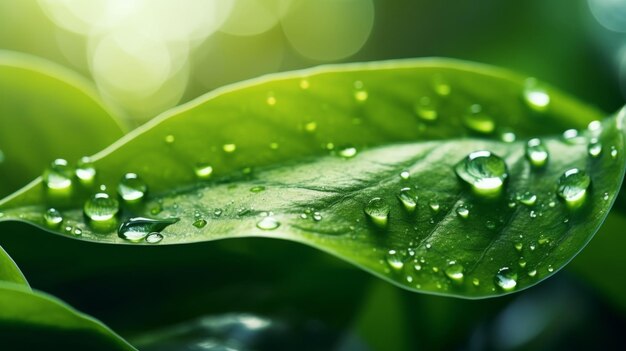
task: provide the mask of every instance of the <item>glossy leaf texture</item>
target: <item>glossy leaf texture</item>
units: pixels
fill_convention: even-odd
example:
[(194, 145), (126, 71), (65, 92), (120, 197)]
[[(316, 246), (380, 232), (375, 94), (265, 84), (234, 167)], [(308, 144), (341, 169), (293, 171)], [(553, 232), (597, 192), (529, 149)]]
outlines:
[[(496, 296), (529, 287), (555, 273), (575, 256), (593, 236), (607, 214), (621, 185), (624, 169), (623, 113), (596, 123), (604, 115), (535, 80), (490, 67), (449, 60), (412, 60), (336, 66), (274, 76), (226, 88), (164, 114), (93, 157), (96, 179), (88, 186), (67, 174), (62, 190), (36, 182), (0, 203), (5, 219), (19, 219), (72, 238), (111, 243), (174, 244), (248, 236), (286, 239), (304, 243), (337, 256), (402, 287), (416, 291), (470, 298)], [(51, 207), (63, 220), (52, 223), (44, 218)]]
[(0, 346), (9, 349), (79, 349), (102, 350), (136, 350), (133, 347), (112, 331), (98, 321), (75, 310), (59, 300), (44, 293), (31, 291), (27, 287), (7, 282), (0, 282), (0, 332), (2, 336)]
[(110, 112), (100, 101), (92, 87), (85, 80), (74, 73), (44, 60), (24, 54), (0, 50), (0, 174), (2, 178), (0, 185), (0, 196), (6, 196), (41, 174), (41, 169), (57, 158), (64, 158), (75, 161), (82, 157), (93, 153), (111, 144), (123, 135), (123, 129)]

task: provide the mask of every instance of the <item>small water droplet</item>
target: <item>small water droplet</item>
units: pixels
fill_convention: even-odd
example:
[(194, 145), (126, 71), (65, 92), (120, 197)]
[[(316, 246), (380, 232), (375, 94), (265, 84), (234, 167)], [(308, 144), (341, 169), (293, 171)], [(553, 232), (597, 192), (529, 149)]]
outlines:
[(168, 144), (173, 144), (175, 141), (175, 136), (170, 134), (171, 135), (167, 135), (164, 137), (164, 141)]
[(214, 214), (216, 217), (220, 217), (223, 212), (221, 209), (216, 209), (215, 211), (214, 209)]
[(602, 131), (602, 125), (601, 121), (597, 120), (594, 120), (589, 123), (587, 128), (591, 134), (595, 136), (599, 135)]
[(575, 145), (578, 144), (582, 144), (586, 143), (586, 139), (584, 135), (580, 134), (578, 130), (574, 129), (569, 129), (565, 131), (564, 131), (562, 135), (562, 137), (563, 141), (569, 144)]
[(561, 197), (569, 207), (579, 207), (585, 200), (587, 190), (590, 185), (591, 180), (585, 172), (577, 168), (567, 170), (559, 179), (557, 186), (557, 195)]
[(306, 79), (301, 79), (299, 83), (299, 85), (300, 89), (304, 90), (309, 89), (310, 85), (310, 82)]
[(354, 147), (349, 146), (351, 147), (346, 147), (339, 150), (339, 155), (344, 158), (351, 158), (357, 155), (357, 149)]
[(603, 195), (603, 199), (604, 201), (608, 201), (609, 199), (609, 193), (607, 192), (606, 191)]
[(173, 224), (179, 221), (179, 218), (157, 219), (153, 219), (141, 217), (133, 217), (135, 218), (130, 218), (120, 225), (118, 229), (118, 236), (123, 239), (133, 242), (137, 242), (143, 240), (148, 234), (159, 233), (168, 226)]
[(527, 262), (522, 258), (521, 257), (518, 263), (518, 264), (520, 267), (521, 268), (525, 268), (527, 264)]
[(202, 228), (206, 226), (207, 225), (207, 221), (204, 219), (201, 218), (196, 220), (192, 223), (192, 225), (197, 228)]
[(462, 205), (456, 208), (456, 212), (458, 216), (464, 219), (468, 218), (469, 216), (470, 211), (469, 210), (466, 206)]
[(486, 114), (482, 110), (482, 106), (475, 104), (470, 106), (468, 113), (465, 114), (463, 121), (465, 126), (469, 129), (475, 132), (485, 134), (490, 134), (494, 131), (496, 126), (495, 122), (492, 117)]
[(314, 221), (321, 221), (323, 219), (321, 213), (319, 212), (315, 212), (314, 211), (313, 216)]
[(405, 170), (400, 173), (400, 175), (401, 179), (406, 180), (408, 180), (410, 177), (410, 172), (407, 170)]
[(202, 162), (197, 164), (196, 165), (194, 169), (195, 174), (198, 179), (200, 179), (204, 180), (208, 179), (212, 176), (213, 172), (213, 168), (210, 164)]
[(388, 223), (389, 214), (390, 210), (389, 206), (381, 198), (378, 197), (371, 199), (365, 207), (364, 211), (374, 224), (382, 228), (386, 227)]
[(80, 183), (84, 185), (88, 186), (92, 185), (96, 176), (96, 170), (90, 158), (88, 157), (83, 157), (78, 161), (75, 173)]
[(514, 244), (515, 249), (519, 252), (521, 252), (523, 248), (523, 243), (519, 242)]
[(616, 159), (618, 154), (618, 151), (616, 147), (615, 146), (611, 146), (610, 150), (610, 154), (613, 159)]
[(356, 102), (360, 103), (364, 103), (368, 98), (368, 92), (364, 89), (363, 84), (362, 82), (358, 81), (356, 81), (354, 85), (355, 87), (354, 94), (354, 98)]
[(272, 150), (276, 150), (279, 149), (279, 144), (277, 142), (273, 142), (269, 144), (269, 148)]
[(264, 230), (273, 230), (277, 229), (280, 225), (280, 222), (274, 218), (273, 217), (267, 216), (268, 217), (264, 217), (259, 221), (258, 221), (256, 225), (259, 229)]
[(316, 131), (317, 129), (317, 123), (314, 121), (313, 121), (306, 123), (304, 126), (304, 130), (309, 133), (312, 133)]
[(438, 116), (437, 110), (429, 97), (424, 96), (418, 100), (414, 107), (416, 113), (418, 117), (425, 121), (430, 122), (437, 120)]
[(524, 101), (526, 102), (527, 106), (536, 111), (540, 112), (545, 111), (549, 107), (550, 101), (550, 97), (546, 90), (541, 87), (537, 81), (533, 78), (528, 78), (525, 83), (525, 87), (523, 93)]
[(520, 194), (518, 199), (521, 203), (528, 206), (532, 206), (536, 204), (537, 198), (538, 197), (534, 194), (530, 192), (526, 192), (522, 194)]
[(263, 192), (266, 189), (265, 186), (253, 186), (255, 187), (250, 188), (250, 192), (257, 193)]
[(517, 283), (517, 274), (513, 272), (510, 268), (506, 267), (502, 267), (497, 273), (495, 277), (495, 284), (505, 291), (512, 291), (516, 287)]
[(67, 191), (71, 189), (72, 183), (73, 173), (73, 169), (69, 165), (67, 161), (63, 159), (55, 159), (48, 168), (45, 169), (42, 176), (44, 184), (48, 189), (55, 191)]
[(232, 143), (227, 143), (229, 144), (224, 144), (222, 147), (223, 151), (227, 153), (231, 153), (235, 152), (237, 148), (236, 144)]
[(471, 186), (475, 193), (488, 196), (495, 195), (500, 193), (504, 183), (508, 176), (508, 171), (505, 162), (498, 156), (488, 151), (483, 150), (470, 153), (467, 157), (458, 163), (454, 168), (457, 175), (468, 184)]
[(537, 272), (534, 268), (532, 271), (531, 269), (528, 273), (528, 276), (531, 277), (535, 277), (537, 273)]
[(157, 232), (153, 232), (146, 236), (145, 241), (150, 244), (156, 244), (162, 241), (164, 237), (163, 236), (162, 234)]
[(543, 144), (541, 140), (537, 138), (533, 138), (528, 141), (526, 145), (526, 156), (532, 166), (539, 168), (544, 166), (547, 162), (549, 157), (549, 153), (547, 147)]
[(404, 263), (400, 254), (395, 250), (389, 250), (386, 256), (386, 260), (390, 267), (396, 270), (399, 270), (403, 268), (404, 264)]
[(480, 280), (477, 278), (473, 278), (472, 280), (472, 284), (477, 287), (480, 285)]
[(400, 200), (404, 207), (408, 212), (412, 212), (416, 209), (418, 196), (417, 196), (411, 188), (403, 188), (398, 195), (398, 199)]
[(494, 221), (488, 220), (485, 223), (486, 228), (487, 228), (492, 230), (496, 228), (496, 223)]
[(596, 138), (589, 143), (588, 148), (588, 154), (592, 157), (596, 158), (600, 156), (602, 152), (602, 145)]
[(451, 86), (440, 76), (436, 76), (433, 80), (433, 86), (434, 90), (438, 95), (443, 96), (448, 96), (451, 92)]
[(422, 267), (422, 265), (418, 263), (415, 263), (413, 267), (416, 271), (421, 271)]
[(453, 261), (445, 268), (444, 272), (447, 277), (453, 281), (457, 283), (461, 283), (463, 281), (464, 275), (464, 267), (460, 264), (457, 263)]
[(531, 210), (529, 214), (530, 218), (536, 218), (538, 214), (537, 213), (536, 211), (532, 210)]
[(550, 264), (547, 269), (548, 271), (548, 272), (552, 273), (554, 270), (554, 269)]
[(128, 203), (136, 203), (142, 200), (147, 192), (147, 188), (146, 184), (142, 181), (138, 175), (134, 173), (126, 173), (118, 185), (118, 193), (123, 200)]
[(509, 129), (503, 129), (501, 132), (500, 136), (500, 140), (506, 143), (514, 143), (517, 138), (516, 134), (511, 130)]
[(59, 227), (63, 220), (63, 217), (61, 213), (57, 210), (53, 208), (49, 208), (43, 216), (44, 220), (45, 223), (48, 228), (54, 229)]
[(270, 106), (275, 106), (277, 102), (277, 100), (275, 96), (272, 96), (274, 95), (270, 93), (267, 97), (266, 100), (267, 105)]

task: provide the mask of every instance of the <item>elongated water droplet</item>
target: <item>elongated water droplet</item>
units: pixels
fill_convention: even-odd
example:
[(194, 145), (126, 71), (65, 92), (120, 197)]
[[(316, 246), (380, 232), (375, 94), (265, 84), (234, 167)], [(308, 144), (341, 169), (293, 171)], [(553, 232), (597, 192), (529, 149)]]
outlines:
[(374, 224), (382, 228), (386, 227), (388, 223), (389, 214), (390, 210), (389, 206), (380, 198), (376, 197), (376, 198), (371, 199), (365, 207), (364, 211)]
[(532, 166), (539, 168), (545, 166), (548, 160), (549, 156), (548, 150), (546, 146), (537, 138), (533, 138), (528, 141), (526, 145), (526, 156)]
[(444, 272), (447, 277), (453, 281), (457, 283), (461, 283), (463, 281), (464, 275), (464, 268), (461, 264), (454, 262), (450, 262), (450, 264), (445, 268)]
[(438, 116), (437, 110), (429, 97), (423, 97), (418, 100), (414, 107), (416, 115), (420, 118), (425, 121), (430, 122), (437, 120)]
[(590, 185), (591, 180), (585, 172), (577, 168), (567, 170), (559, 179), (557, 186), (557, 195), (561, 197), (569, 207), (579, 207), (585, 200), (587, 190)]
[(597, 139), (593, 139), (588, 146), (588, 153), (590, 156), (595, 158), (601, 155), (602, 151), (602, 145)]
[(223, 148), (223, 151), (227, 153), (231, 153), (235, 152), (237, 148), (236, 144), (230, 143), (228, 144), (224, 144), (222, 148)]
[(73, 170), (69, 165), (67, 161), (63, 159), (55, 159), (47, 169), (45, 169), (42, 176), (44, 184), (48, 189), (55, 191), (67, 191), (71, 189), (72, 183), (72, 179), (74, 174)]
[(90, 158), (88, 157), (83, 157), (78, 161), (77, 166), (75, 173), (79, 181), (84, 185), (88, 186), (93, 185), (96, 175), (96, 170)]
[(160, 232), (167, 227), (179, 221), (179, 218), (157, 219), (153, 219), (141, 217), (136, 217), (128, 219), (118, 227), (118, 236), (123, 239), (134, 242), (137, 242), (142, 240), (149, 234)]
[(517, 282), (517, 273), (513, 272), (510, 268), (506, 267), (502, 267), (497, 273), (495, 277), (495, 284), (505, 291), (511, 291), (516, 288)]
[(118, 185), (118, 192), (120, 196), (125, 202), (130, 203), (136, 203), (142, 200), (147, 192), (147, 188), (146, 184), (142, 181), (138, 175), (134, 173), (126, 173)]
[(268, 216), (267, 217), (263, 217), (260, 221), (258, 221), (256, 225), (259, 229), (266, 230), (272, 230), (276, 229), (280, 226), (280, 222), (275, 219), (275, 218)]
[(49, 208), (43, 216), (44, 220), (45, 223), (48, 228), (55, 229), (59, 227), (63, 220), (63, 217), (61, 213), (57, 210), (53, 208)]
[(536, 195), (528, 191), (518, 196), (520, 197), (517, 199), (523, 204), (529, 206), (534, 206), (537, 200), (537, 196)]
[(164, 237), (163, 236), (162, 234), (157, 232), (152, 232), (154, 233), (150, 233), (146, 238), (145, 241), (150, 244), (156, 244), (162, 241)]
[(344, 158), (351, 158), (357, 155), (357, 149), (354, 147), (348, 146), (350, 147), (341, 148), (343, 149), (339, 150), (339, 155)]
[(494, 131), (496, 126), (495, 122), (492, 117), (483, 112), (481, 106), (477, 104), (470, 106), (469, 111), (464, 116), (463, 122), (467, 128), (475, 132), (483, 134), (490, 134)]
[(263, 192), (266, 189), (265, 186), (253, 186), (255, 187), (250, 188), (250, 192), (257, 193)]
[(527, 106), (536, 111), (541, 112), (547, 110), (550, 103), (550, 97), (546, 90), (542, 88), (534, 78), (530, 78), (526, 80), (523, 96)]
[(392, 269), (398, 270), (402, 269), (404, 265), (404, 263), (400, 254), (395, 250), (389, 250), (386, 257), (387, 262)]
[(213, 172), (213, 168), (210, 164), (206, 163), (197, 163), (194, 169), (196, 177), (203, 180), (208, 179), (212, 176)]
[(196, 220), (191, 224), (195, 227), (198, 228), (202, 228), (206, 226), (207, 225), (207, 221), (201, 218)]
[(398, 199), (400, 200), (404, 207), (408, 212), (412, 212), (416, 209), (418, 196), (417, 196), (411, 188), (403, 188), (398, 195)]
[(459, 177), (472, 187), (475, 193), (482, 195), (496, 195), (500, 193), (505, 181), (508, 176), (508, 171), (505, 162), (498, 156), (488, 151), (476, 151), (471, 153), (464, 159), (455, 166), (455, 172)]

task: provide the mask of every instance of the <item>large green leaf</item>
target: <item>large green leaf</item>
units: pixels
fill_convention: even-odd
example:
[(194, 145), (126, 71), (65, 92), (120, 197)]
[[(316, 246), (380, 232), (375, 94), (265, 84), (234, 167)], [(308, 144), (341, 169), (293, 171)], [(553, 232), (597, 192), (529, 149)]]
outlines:
[(3, 349), (19, 350), (46, 349), (79, 349), (102, 350), (136, 350), (111, 330), (98, 321), (73, 309), (57, 299), (44, 293), (31, 291), (26, 287), (7, 282), (0, 282), (0, 332), (2, 336), (0, 343)]
[(84, 79), (73, 73), (46, 61), (28, 55), (5, 51), (0, 51), (0, 170), (2, 177), (0, 184), (0, 196), (5, 196), (21, 187), (41, 173), (41, 169), (58, 157), (74, 160), (97, 151), (112, 143), (123, 135), (122, 129), (112, 115), (101, 103), (94, 90)]
[[(167, 221), (162, 223), (135, 222), (134, 241), (143, 242), (148, 232), (163, 231), (161, 244), (190, 242), (247, 236), (255, 236), (293, 240), (325, 250), (405, 288), (438, 294), (468, 297), (494, 296), (531, 286), (556, 272), (581, 250), (603, 221), (620, 186), (624, 170), (622, 114), (605, 120), (571, 139), (560, 136), (568, 128), (581, 128), (603, 115), (542, 84), (493, 68), (445, 60), (416, 60), (330, 67), (276, 76), (220, 90), (161, 116), (94, 157), (100, 191), (73, 180), (72, 187), (54, 191), (37, 181), (0, 203), (5, 219), (19, 219), (45, 228), (44, 213), (51, 206), (63, 211), (64, 224), (46, 228), (60, 234), (98, 242), (130, 243), (114, 234), (117, 223), (132, 217), (151, 217)], [(502, 157), (509, 168), (502, 193), (487, 197), (475, 193), (455, 175), (454, 166), (476, 150), (488, 150)], [(121, 177), (127, 172), (137, 172), (150, 189), (143, 203), (125, 204), (119, 215), (111, 220), (86, 223), (82, 208), (89, 194), (105, 190), (114, 199)], [(592, 183), (575, 209), (556, 195), (557, 183), (565, 171), (576, 167), (587, 172)], [(547, 164), (540, 168), (532, 166), (525, 157), (526, 140), (540, 136), (550, 155)], [(387, 225), (382, 218), (373, 220), (363, 210), (374, 197), (390, 211)], [(405, 208), (396, 196), (407, 186), (419, 197), (415, 209)], [(604, 148), (595, 158), (588, 155), (587, 142), (597, 138)], [(211, 165), (211, 180), (197, 178), (197, 165), (203, 165), (205, 179)], [(108, 208), (98, 207), (92, 217), (107, 217)], [(411, 175), (399, 176), (405, 169)]]

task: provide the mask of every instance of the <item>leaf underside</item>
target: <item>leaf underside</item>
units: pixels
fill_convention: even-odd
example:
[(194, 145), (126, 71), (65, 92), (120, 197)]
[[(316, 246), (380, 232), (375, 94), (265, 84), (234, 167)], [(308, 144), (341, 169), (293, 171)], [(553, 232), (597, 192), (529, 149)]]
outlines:
[[(560, 134), (568, 128), (581, 128), (603, 115), (544, 85), (541, 89), (550, 98), (548, 106), (532, 106), (524, 95), (530, 81), (500, 70), (448, 60), (415, 60), (332, 67), (281, 75), (220, 90), (155, 119), (94, 157), (98, 180), (92, 188), (74, 184), (71, 195), (61, 200), (51, 197), (39, 179), (1, 203), (2, 219), (21, 220), (46, 228), (41, 215), (51, 206), (62, 210), (64, 224), (47, 230), (79, 239), (109, 243), (129, 243), (111, 231), (97, 232), (84, 222), (83, 201), (102, 184), (113, 197), (122, 174), (137, 172), (150, 189), (144, 203), (123, 206), (117, 225), (130, 217), (179, 218), (163, 230), (160, 245), (254, 236), (293, 240), (324, 250), (409, 290), (469, 298), (489, 297), (529, 287), (558, 271), (584, 247), (604, 220), (620, 187), (624, 169), (622, 115), (603, 120), (601, 131), (583, 131), (577, 141), (564, 141)], [(488, 150), (505, 160), (510, 174), (499, 197), (487, 198), (477, 195), (454, 174), (454, 165), (476, 150)], [(583, 207), (571, 210), (556, 194), (557, 181), (564, 171), (579, 167), (592, 178)], [(525, 155), (526, 140), (539, 136), (550, 153), (548, 164), (539, 169), (530, 165)], [(373, 198), (379, 198), (390, 209), (387, 226), (374, 224), (363, 210)], [(397, 198), (401, 188), (411, 188), (418, 198), (416, 210), (407, 210)], [(516, 285), (504, 291), (495, 282), (496, 274), (505, 267)], [(210, 180), (198, 180), (193, 170), (199, 163), (212, 165), (213, 173)], [(598, 138), (604, 148), (598, 157), (589, 157), (586, 145), (591, 138)], [(527, 206), (515, 198), (528, 191), (537, 196), (535, 203)], [(476, 111), (480, 110), (481, 129), (467, 116)], [(467, 219), (457, 213), (459, 208), (468, 208)], [(408, 170), (408, 178), (399, 174)]]

